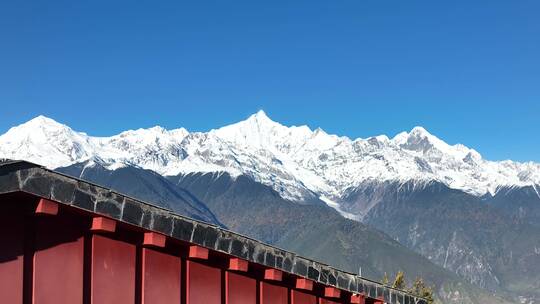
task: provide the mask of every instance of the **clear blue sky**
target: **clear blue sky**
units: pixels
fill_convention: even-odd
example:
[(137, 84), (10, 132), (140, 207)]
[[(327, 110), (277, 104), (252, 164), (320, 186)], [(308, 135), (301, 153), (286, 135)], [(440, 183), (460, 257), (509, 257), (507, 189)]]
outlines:
[(0, 5), (0, 133), (41, 113), (93, 135), (110, 135), (126, 129), (159, 125), (169, 128), (183, 126), (191, 130), (206, 130), (239, 120), (263, 108), (272, 118), (285, 124), (304, 124), (351, 137), (365, 137), (384, 133), (390, 136), (419, 124), (450, 143), (463, 143), (476, 149), (489, 159), (540, 160), (540, 1), (311, 1), (200, 1), (3, 1)]

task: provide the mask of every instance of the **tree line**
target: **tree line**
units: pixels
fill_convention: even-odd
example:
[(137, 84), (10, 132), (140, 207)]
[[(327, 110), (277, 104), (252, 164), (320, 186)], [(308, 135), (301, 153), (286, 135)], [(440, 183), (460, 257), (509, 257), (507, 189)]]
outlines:
[(394, 288), (407, 291), (412, 294), (419, 297), (425, 298), (428, 302), (428, 304), (432, 304), (434, 300), (433, 293), (433, 287), (427, 286), (422, 278), (418, 277), (413, 281), (412, 285), (408, 286), (406, 282), (405, 275), (403, 271), (398, 271), (391, 285), (387, 274), (385, 271), (382, 281), (384, 285)]

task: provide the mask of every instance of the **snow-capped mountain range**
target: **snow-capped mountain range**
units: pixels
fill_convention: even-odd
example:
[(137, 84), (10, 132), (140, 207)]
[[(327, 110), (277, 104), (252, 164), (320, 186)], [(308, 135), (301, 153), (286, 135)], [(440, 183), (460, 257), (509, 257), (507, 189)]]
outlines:
[[(53, 169), (85, 161), (98, 162), (110, 169), (130, 165), (152, 170), (166, 176), (203, 172), (227, 172), (233, 176), (246, 175), (261, 183), (271, 186), (284, 198), (296, 201), (306, 201), (317, 197), (339, 210), (340, 200), (347, 191), (367, 181), (416, 181), (420, 184), (431, 181), (439, 181), (455, 189), (479, 196), (488, 193), (494, 194), (500, 186), (532, 186), (540, 194), (540, 164), (531, 162), (523, 163), (508, 161), (499, 162), (484, 160), (478, 152), (460, 144), (450, 146), (421, 127), (415, 127), (409, 132), (402, 132), (391, 138), (383, 135), (362, 139), (356, 139), (328, 134), (321, 129), (312, 130), (306, 126), (284, 126), (270, 119), (262, 110), (243, 121), (207, 132), (190, 132), (184, 128), (169, 130), (159, 127), (126, 131), (110, 137), (93, 137), (43, 116), (37, 117), (21, 125), (12, 128), (0, 137), (0, 158), (22, 159), (34, 162)], [(344, 214), (351, 217), (356, 215)]]

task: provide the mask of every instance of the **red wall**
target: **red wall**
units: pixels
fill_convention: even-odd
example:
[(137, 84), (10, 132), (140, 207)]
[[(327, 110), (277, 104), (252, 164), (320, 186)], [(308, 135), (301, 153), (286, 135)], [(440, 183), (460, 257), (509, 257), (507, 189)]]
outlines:
[(176, 304), (180, 303), (181, 295), (181, 261), (179, 257), (174, 256), (162, 253), (151, 249), (143, 248), (142, 253), (142, 304)]
[(245, 276), (230, 272), (226, 272), (226, 304), (251, 304), (256, 303), (257, 288), (256, 284), (256, 280)]
[(0, 198), (0, 302), (14, 304), (174, 304), (324, 304), (347, 303), (341, 300), (329, 300), (317, 297), (318, 291), (292, 289), (294, 277), (284, 275), (284, 282), (262, 281), (264, 267), (250, 264), (247, 272), (227, 271), (229, 256), (211, 253), (210, 259), (187, 259), (188, 244), (174, 244), (164, 248), (146, 247), (142, 245), (142, 231), (118, 224), (115, 232), (94, 233), (90, 230), (92, 215), (80, 213), (62, 205), (57, 215), (35, 215), (32, 208), (22, 208), (20, 203), (7, 203)]
[(188, 261), (187, 264), (187, 283), (186, 281), (187, 304), (221, 304), (221, 270), (217, 268), (207, 266), (196, 262)]
[(287, 288), (274, 285), (264, 282), (260, 282), (260, 304), (288, 304), (288, 290)]
[[(36, 246), (33, 261), (33, 297), (35, 303), (44, 304), (78, 304), (83, 302), (83, 277), (84, 255), (84, 237), (76, 228), (76, 224), (71, 221), (65, 220), (54, 220), (51, 218), (38, 218), (36, 223), (35, 238), (35, 242)], [(69, 227), (72, 229), (65, 229)]]
[(315, 296), (313, 295), (302, 292), (295, 290), (291, 290), (291, 304), (316, 304), (317, 301)]
[(115, 240), (95, 234), (92, 238), (92, 253), (91, 290), (91, 304), (135, 303), (135, 269), (136, 249), (135, 245), (120, 241)]
[(6, 205), (0, 212), (0, 298), (7, 303), (22, 303), (23, 299), (23, 282), (24, 248), (24, 218), (21, 212), (14, 208), (8, 208), (12, 205)]

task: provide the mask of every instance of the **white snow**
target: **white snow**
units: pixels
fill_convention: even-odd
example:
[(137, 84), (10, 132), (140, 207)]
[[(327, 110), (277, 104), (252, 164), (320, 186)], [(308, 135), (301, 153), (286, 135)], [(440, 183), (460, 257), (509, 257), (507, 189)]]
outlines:
[(294, 200), (321, 199), (347, 217), (356, 218), (355, 214), (345, 214), (339, 207), (339, 202), (346, 190), (368, 180), (383, 181), (439, 181), (453, 188), (463, 190), (474, 195), (493, 194), (500, 186), (523, 186), (532, 185), (536, 192), (540, 181), (540, 164), (531, 162), (523, 163), (511, 161), (494, 162), (483, 159), (478, 152), (462, 145), (449, 145), (421, 127), (415, 127), (409, 132), (402, 132), (391, 138), (384, 135), (354, 139), (328, 134), (321, 129), (312, 130), (306, 126), (284, 126), (270, 119), (262, 110), (243, 121), (207, 132), (190, 132), (183, 128), (169, 130), (159, 127), (126, 131), (110, 137), (92, 137), (43, 116), (39, 116), (21, 125), (12, 128), (0, 137), (0, 158), (23, 159), (44, 165), (53, 169), (92, 159), (99, 159), (100, 163), (111, 169), (132, 165), (153, 170), (163, 175), (173, 175), (200, 172), (226, 172), (235, 177), (243, 174), (272, 187), (284, 198)]

